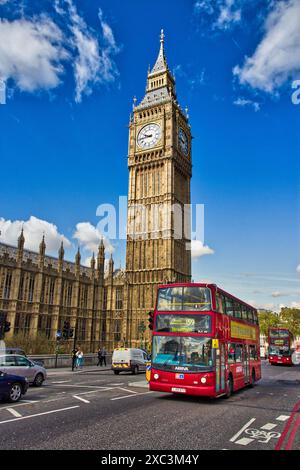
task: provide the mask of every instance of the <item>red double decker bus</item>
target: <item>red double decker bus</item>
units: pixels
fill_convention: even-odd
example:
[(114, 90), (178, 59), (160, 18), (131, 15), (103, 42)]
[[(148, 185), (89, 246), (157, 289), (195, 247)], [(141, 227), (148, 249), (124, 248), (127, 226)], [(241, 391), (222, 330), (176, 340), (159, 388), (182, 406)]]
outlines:
[(214, 284), (195, 283), (191, 284), (176, 284), (159, 286), (156, 306), (153, 319), (152, 346), (152, 364), (149, 390), (180, 394), (214, 397), (225, 396), (229, 397), (233, 392), (246, 386), (251, 385), (261, 378), (260, 345), (260, 338), (257, 313), (256, 309), (219, 288)]
[(270, 328), (268, 331), (268, 339), (269, 347), (268, 351), (269, 361), (270, 364), (280, 364), (293, 365), (292, 356), (294, 350), (292, 349), (293, 337), (292, 333), (288, 329), (282, 328)]

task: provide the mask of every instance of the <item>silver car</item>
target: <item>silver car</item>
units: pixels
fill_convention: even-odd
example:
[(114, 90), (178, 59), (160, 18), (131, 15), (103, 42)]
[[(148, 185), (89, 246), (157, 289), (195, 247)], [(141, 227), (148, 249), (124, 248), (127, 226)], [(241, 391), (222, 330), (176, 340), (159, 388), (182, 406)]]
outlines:
[(47, 376), (45, 368), (33, 362), (27, 358), (20, 355), (7, 354), (5, 355), (0, 355), (0, 371), (2, 371), (12, 375), (16, 375), (26, 377), (29, 383), (33, 385), (38, 387), (42, 385)]

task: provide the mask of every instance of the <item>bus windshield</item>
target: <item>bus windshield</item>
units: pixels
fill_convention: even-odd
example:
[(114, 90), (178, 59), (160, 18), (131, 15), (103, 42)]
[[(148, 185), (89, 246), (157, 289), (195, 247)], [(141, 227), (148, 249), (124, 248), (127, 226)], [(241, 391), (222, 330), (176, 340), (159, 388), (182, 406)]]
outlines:
[(197, 337), (159, 336), (157, 335), (153, 337), (152, 363), (152, 367), (157, 369), (164, 370), (183, 372), (189, 371), (194, 372), (207, 371), (212, 370), (213, 364), (212, 342), (211, 338)]
[(211, 293), (210, 288), (194, 286), (189, 286), (187, 287), (168, 287), (159, 289), (157, 309), (159, 311), (209, 311), (212, 309), (211, 302)]

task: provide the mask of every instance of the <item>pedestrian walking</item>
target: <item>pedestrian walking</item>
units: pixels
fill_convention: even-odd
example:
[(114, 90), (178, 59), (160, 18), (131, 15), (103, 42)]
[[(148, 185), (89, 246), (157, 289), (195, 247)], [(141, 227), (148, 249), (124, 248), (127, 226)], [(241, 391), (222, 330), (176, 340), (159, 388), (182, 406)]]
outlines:
[(97, 366), (103, 367), (102, 366), (104, 362), (105, 367), (106, 365), (106, 352), (105, 348), (99, 348), (98, 353), (98, 362)]
[(83, 353), (81, 349), (82, 348), (78, 348), (78, 350), (76, 354), (77, 359), (76, 364), (76, 368), (78, 368), (82, 369), (83, 363)]
[(98, 357), (98, 361), (97, 366), (101, 366), (102, 364), (102, 352), (101, 348), (99, 348), (97, 353)]
[(72, 372), (76, 366), (77, 359), (77, 355), (78, 349), (76, 346), (72, 351)]

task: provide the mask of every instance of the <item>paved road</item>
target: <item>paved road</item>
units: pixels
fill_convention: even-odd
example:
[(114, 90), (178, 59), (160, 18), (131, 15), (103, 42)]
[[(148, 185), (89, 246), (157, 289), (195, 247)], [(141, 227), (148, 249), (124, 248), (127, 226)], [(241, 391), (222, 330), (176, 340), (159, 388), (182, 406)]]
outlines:
[(5, 449), (124, 449), (170, 450), (195, 449), (249, 449), (300, 448), (300, 367), (287, 368), (263, 363), (263, 378), (255, 388), (248, 388), (235, 394), (229, 399), (222, 398), (217, 400), (183, 397), (149, 392), (143, 374), (136, 376), (125, 374), (114, 376), (111, 371), (91, 370), (73, 373), (51, 372), (48, 380), (41, 389), (30, 388), (24, 400), (16, 405), (0, 404), (0, 448)]

